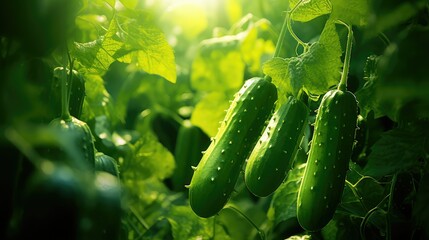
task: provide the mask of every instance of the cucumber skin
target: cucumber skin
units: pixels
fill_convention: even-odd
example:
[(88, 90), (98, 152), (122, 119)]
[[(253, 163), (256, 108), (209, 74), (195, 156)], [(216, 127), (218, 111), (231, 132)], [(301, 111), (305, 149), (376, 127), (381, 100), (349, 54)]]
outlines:
[(50, 126), (51, 126), (65, 132), (75, 139), (75, 147), (81, 151), (80, 153), (84, 160), (83, 162), (77, 164), (87, 164), (88, 168), (94, 170), (95, 166), (95, 153), (94, 138), (88, 125), (84, 122), (72, 116), (70, 118), (65, 120), (60, 118), (55, 119), (50, 122)]
[(228, 110), (219, 130), (203, 156), (195, 171), (189, 186), (189, 198), (191, 207), (196, 214), (201, 217), (206, 218), (213, 216), (221, 210), (227, 202), (233, 190), (245, 160), (261, 134), (266, 122), (273, 110), (275, 101), (277, 100), (277, 90), (274, 84), (262, 78), (252, 78), (247, 81), (236, 95)]
[(298, 194), (297, 203), (297, 216), (300, 224), (306, 231), (316, 231), (321, 229), (331, 220), (340, 201), (345, 183), (345, 179), (351, 157), (355, 134), (357, 121), (357, 102), (355, 97), (351, 92), (338, 90), (330, 90), (323, 98), (316, 117), (316, 123), (306, 168), (303, 177)]
[(252, 152), (247, 163), (245, 171), (245, 182), (248, 189), (255, 195), (261, 197), (266, 197), (275, 191), (283, 181), (287, 175), (288, 171), (291, 167), (297, 151), (304, 134), (305, 125), (308, 123), (309, 110), (307, 106), (302, 102), (293, 97), (289, 97), (287, 102), (283, 105), (273, 114), (267, 127)]

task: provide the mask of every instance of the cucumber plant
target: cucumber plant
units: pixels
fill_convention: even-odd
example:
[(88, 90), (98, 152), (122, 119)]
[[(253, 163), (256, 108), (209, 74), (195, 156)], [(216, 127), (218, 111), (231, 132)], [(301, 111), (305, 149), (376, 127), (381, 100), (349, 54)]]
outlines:
[(285, 104), (282, 105), (272, 116), (265, 130), (249, 157), (245, 171), (245, 182), (248, 189), (255, 195), (261, 197), (266, 197), (275, 191), (280, 185), (286, 176), (288, 171), (291, 167), (304, 133), (305, 126), (308, 121), (309, 111), (308, 107), (301, 101), (292, 96), (290, 96)]
[[(85, 95), (85, 80), (79, 72), (75, 70), (71, 71), (67, 69), (67, 73), (70, 80), (70, 85), (68, 89), (68, 95), (69, 109), (70, 115), (79, 118), (81, 117), (82, 109), (84, 101)], [(56, 112), (61, 112), (61, 76), (64, 69), (63, 67), (56, 67), (53, 72), (53, 78), (51, 86), (52, 97), (52, 101), (53, 107)]]
[(69, 108), (67, 82), (67, 78), (71, 79), (72, 74), (67, 75), (66, 70), (63, 69), (61, 76), (61, 92), (62, 112), (60, 117), (54, 119), (50, 122), (50, 126), (61, 131), (75, 139), (74, 141), (76, 149), (79, 149), (82, 157), (83, 157), (83, 161), (79, 163), (75, 163), (79, 166), (83, 166), (86, 165), (93, 170), (95, 166), (95, 155), (94, 138), (88, 125), (84, 122), (70, 115)]
[(233, 190), (244, 162), (249, 153), (256, 143), (262, 131), (266, 121), (270, 116), (273, 110), (274, 104), (277, 99), (277, 90), (274, 84), (265, 79), (255, 77), (246, 81), (243, 86), (235, 96), (216, 135), (196, 168), (189, 187), (189, 194), (190, 204), (194, 212), (201, 217), (207, 218), (212, 216), (219, 212), (227, 202)]
[(337, 89), (328, 91), (323, 97), (317, 113), (314, 132), (308, 158), (307, 164), (299, 190), (297, 200), (297, 217), (300, 224), (305, 230), (312, 231), (316, 231), (322, 228), (331, 220), (340, 201), (345, 183), (345, 178), (352, 152), (356, 128), (358, 108), (356, 99), (353, 93), (346, 90), (346, 85), (350, 59), (351, 43), (353, 36), (351, 27), (345, 24), (349, 31), (343, 71), (340, 83)]

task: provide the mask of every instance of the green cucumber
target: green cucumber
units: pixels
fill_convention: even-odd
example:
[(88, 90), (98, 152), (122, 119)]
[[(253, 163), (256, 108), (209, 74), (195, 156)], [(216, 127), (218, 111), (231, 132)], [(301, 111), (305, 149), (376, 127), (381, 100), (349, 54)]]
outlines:
[(290, 169), (303, 136), (305, 127), (308, 121), (309, 111), (308, 107), (302, 102), (291, 96), (286, 103), (281, 106), (273, 115), (267, 127), (249, 157), (245, 171), (245, 182), (248, 189), (255, 195), (261, 197), (266, 197), (275, 191), (283, 181)]
[(63, 133), (63, 135), (73, 139), (72, 143), (74, 144), (75, 149), (79, 150), (79, 152), (83, 160), (81, 163), (76, 163), (81, 166), (85, 165), (91, 169), (95, 169), (95, 154), (94, 139), (90, 129), (88, 125), (84, 122), (74, 117), (70, 116), (70, 119), (56, 118), (50, 122), (50, 126), (55, 129), (57, 129)]
[(115, 159), (101, 152), (97, 152), (95, 155), (95, 170), (97, 171), (101, 171), (109, 173), (114, 176), (117, 177), (119, 177), (119, 172), (118, 165)]
[(194, 212), (201, 217), (207, 218), (217, 214), (224, 206), (227, 202), (233, 190), (243, 165), (251, 150), (255, 145), (261, 134), (267, 120), (270, 116), (273, 110), (274, 104), (277, 99), (277, 90), (274, 84), (262, 78), (252, 78), (245, 82), (243, 86), (236, 95), (227, 112), (216, 135), (197, 166), (189, 187), (189, 194), (190, 204)]
[[(69, 88), (69, 111), (71, 115), (79, 119), (81, 116), (85, 95), (85, 80), (75, 69), (72, 72), (71, 82)], [(62, 67), (58, 67), (54, 69), (53, 78), (51, 87), (52, 97), (53, 98), (51, 102), (53, 106), (55, 112), (61, 112), (61, 79), (64, 68)], [(70, 73), (67, 68), (68, 76)]]
[(185, 185), (190, 183), (193, 173), (192, 166), (197, 166), (202, 157), (202, 151), (206, 149), (210, 143), (210, 138), (198, 127), (194, 125), (188, 120), (184, 120), (178, 132), (177, 142), (175, 149), (175, 154), (176, 168), (172, 177), (173, 190), (178, 191), (186, 191)]
[(357, 121), (357, 102), (355, 96), (350, 92), (337, 89), (326, 93), (321, 102), (316, 118), (315, 128), (309, 153), (307, 164), (301, 184), (299, 189), (297, 201), (297, 215), (299, 223), (305, 230), (312, 231), (316, 231), (322, 228), (331, 220), (340, 201), (345, 183), (345, 179), (351, 157), (354, 140)]

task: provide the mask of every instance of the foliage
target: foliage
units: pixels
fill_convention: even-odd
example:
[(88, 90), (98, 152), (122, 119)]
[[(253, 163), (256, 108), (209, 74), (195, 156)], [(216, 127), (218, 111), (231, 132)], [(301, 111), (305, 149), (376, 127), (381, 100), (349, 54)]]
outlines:
[[(119, 0), (28, 1), (18, 0), (2, 3), (0, 18), (4, 23), (0, 27), (0, 148), (3, 155), (2, 196), (0, 227), (0, 239), (17, 239), (31, 205), (25, 198), (25, 188), (38, 184), (33, 175), (49, 176), (46, 166), (62, 162), (60, 170), (80, 179), (68, 181), (77, 184), (64, 187), (78, 191), (81, 199), (70, 199), (70, 203), (78, 202), (79, 224), (73, 219), (75, 235), (95, 238), (90, 226), (99, 226), (94, 212), (107, 214), (99, 206), (111, 206), (101, 198), (109, 196), (108, 189), (97, 189), (100, 179), (79, 166), (82, 157), (72, 134), (65, 134), (50, 127), (48, 123), (61, 115), (58, 99), (61, 94), (54, 76), (54, 68), (72, 69), (82, 77), (85, 87), (82, 115), (75, 117), (89, 126), (96, 150), (115, 159), (119, 170), (121, 209), (120, 226), (119, 239), (301, 239), (429, 239), (428, 181), (429, 135), (429, 82), (427, 68), (429, 32), (429, 4), (426, 0), (404, 1), (351, 0), (261, 0), (153, 1)], [(268, 197), (255, 197), (248, 191), (241, 172), (229, 202), (215, 217), (204, 219), (197, 216), (190, 208), (187, 189), (174, 190), (172, 177), (176, 169), (175, 153), (177, 129), (187, 119), (211, 138), (215, 136), (235, 94), (247, 79), (266, 76), (278, 88), (277, 108), (290, 96), (301, 97), (311, 110), (305, 135), (292, 168), (279, 188)], [(347, 30), (340, 21), (352, 26), (354, 35), (347, 89), (356, 95), (361, 119), (341, 201), (329, 223), (318, 232), (304, 232), (297, 220), (297, 195), (306, 164), (308, 150), (311, 143), (316, 113), (324, 94), (338, 86), (345, 58)], [(57, 159), (47, 162), (46, 148), (63, 152)], [(115, 194), (119, 192), (115, 184)]]

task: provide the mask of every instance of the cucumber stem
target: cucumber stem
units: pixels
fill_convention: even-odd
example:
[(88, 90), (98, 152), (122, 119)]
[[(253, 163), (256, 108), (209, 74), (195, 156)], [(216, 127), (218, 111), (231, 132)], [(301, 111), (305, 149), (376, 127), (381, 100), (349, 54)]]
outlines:
[(276, 45), (275, 50), (273, 57), (273, 58), (278, 57), (279, 57), (284, 40), (287, 27), (287, 23), (289, 16), (288, 16), (289, 14), (287, 12), (281, 29)]
[(293, 12), (297, 9), (298, 5), (299, 7), (303, 1), (304, 0), (300, 0), (293, 8), (287, 16), (286, 19), (287, 26), (288, 30), (293, 38), (297, 41), (298, 45), (304, 46), (303, 47), (305, 53), (307, 50), (307, 43), (303, 42), (295, 33), (292, 28), (292, 26), (291, 21)]
[(344, 61), (343, 69), (341, 79), (339, 84), (338, 87), (339, 90), (346, 91), (347, 89), (347, 77), (349, 72), (351, 55), (352, 45), (353, 36), (353, 32), (351, 26), (340, 20), (337, 20), (337, 22), (347, 27), (348, 31), (347, 42), (345, 54)]

